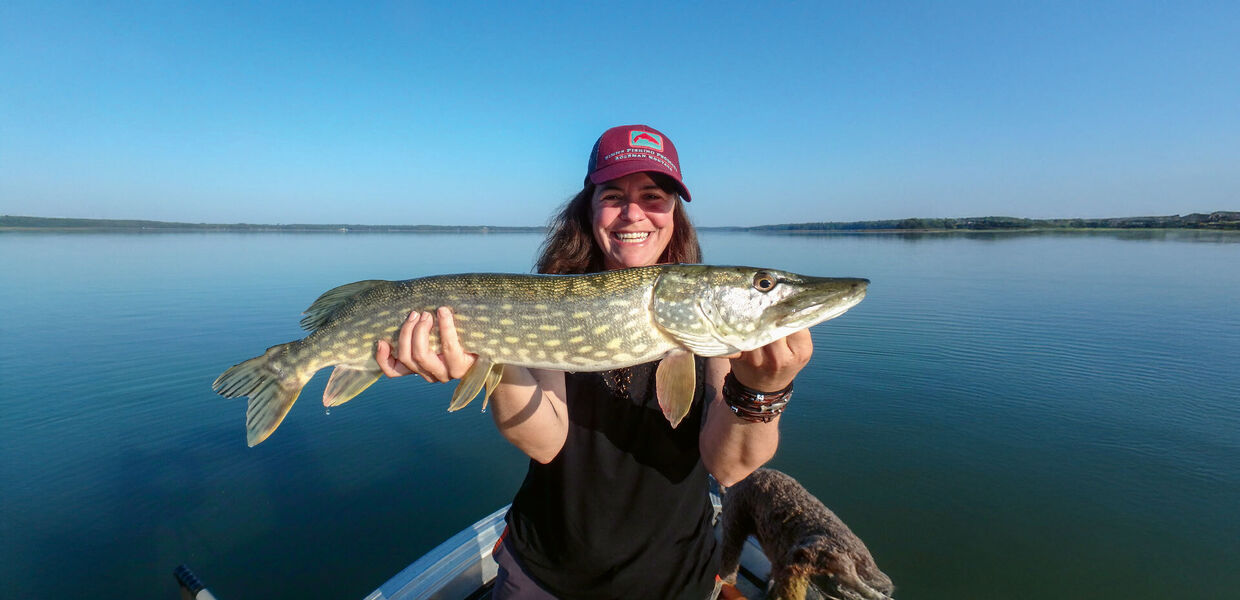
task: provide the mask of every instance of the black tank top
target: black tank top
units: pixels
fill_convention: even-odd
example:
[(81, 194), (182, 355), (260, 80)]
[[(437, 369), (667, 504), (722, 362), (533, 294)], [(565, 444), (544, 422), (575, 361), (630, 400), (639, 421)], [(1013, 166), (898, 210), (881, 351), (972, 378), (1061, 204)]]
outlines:
[(718, 566), (706, 470), (700, 458), (698, 442), (702, 419), (705, 359), (695, 357), (697, 385), (692, 409), (677, 429), (672, 429), (659, 408), (653, 387), (656, 362), (607, 373), (566, 373), (569, 431), (562, 451), (547, 465), (531, 460), (527, 475), (508, 514), (509, 536), (523, 567), (547, 589), (564, 599), (651, 598), (704, 598), (712, 590)]

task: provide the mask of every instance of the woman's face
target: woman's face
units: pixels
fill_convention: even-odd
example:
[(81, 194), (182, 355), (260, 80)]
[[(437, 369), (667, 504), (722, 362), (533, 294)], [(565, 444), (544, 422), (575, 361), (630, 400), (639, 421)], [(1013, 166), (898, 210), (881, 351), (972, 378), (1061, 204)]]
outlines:
[(675, 195), (660, 188), (646, 172), (638, 172), (600, 184), (596, 187), (592, 198), (593, 232), (597, 243), (603, 252), (605, 269), (610, 270), (657, 264), (671, 239), (673, 228), (673, 211), (676, 205)]

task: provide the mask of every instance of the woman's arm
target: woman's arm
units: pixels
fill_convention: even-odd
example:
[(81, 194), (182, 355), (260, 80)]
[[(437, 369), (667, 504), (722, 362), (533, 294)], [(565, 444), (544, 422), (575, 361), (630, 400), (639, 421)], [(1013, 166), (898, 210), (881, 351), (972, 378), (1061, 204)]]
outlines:
[(780, 415), (766, 423), (746, 421), (737, 416), (724, 401), (722, 393), (724, 377), (731, 371), (739, 383), (750, 388), (763, 391), (778, 391), (788, 386), (809, 360), (812, 353), (812, 342), (808, 330), (802, 330), (755, 350), (736, 355), (709, 359), (706, 369), (706, 398), (708, 402), (707, 415), (699, 443), (703, 462), (710, 473), (724, 486), (732, 486), (774, 457), (779, 441), (778, 426)]
[(564, 372), (511, 366), (505, 366), (501, 382), (490, 398), (492, 417), (500, 433), (511, 443), (533, 459), (545, 465), (558, 455), (567, 438), (568, 426), (567, 410), (565, 402), (565, 381)]
[[(500, 383), (490, 397), (493, 419), (500, 432), (507, 440), (533, 459), (543, 463), (549, 462), (558, 454), (566, 439), (568, 428), (564, 376), (562, 372), (528, 368), (506, 365)], [(417, 373), (430, 382), (446, 382), (463, 377), (474, 364), (478, 356), (466, 352), (461, 348), (450, 309), (442, 307), (437, 310), (441, 351), (438, 355), (429, 350), (429, 333), (436, 318), (429, 313), (411, 313), (402, 327), (398, 337), (397, 352), (393, 355), (391, 344), (384, 340), (378, 342), (374, 359), (388, 378)]]

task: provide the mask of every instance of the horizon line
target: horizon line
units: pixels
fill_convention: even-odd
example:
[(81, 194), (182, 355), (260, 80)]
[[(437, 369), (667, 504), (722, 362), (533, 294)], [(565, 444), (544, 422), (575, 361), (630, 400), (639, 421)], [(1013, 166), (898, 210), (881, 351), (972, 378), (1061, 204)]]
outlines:
[[(164, 229), (180, 227), (207, 228), (243, 227), (294, 228), (425, 229), (476, 229), (522, 231), (546, 230), (550, 225), (466, 225), (330, 223), (254, 223), (244, 222), (220, 223), (157, 220), (74, 217), (52, 217), (0, 214), (0, 228), (36, 228), (51, 227), (80, 228), (97, 227), (138, 228), (149, 226)], [(906, 223), (916, 229), (917, 222), (934, 221), (967, 224), (972, 221), (987, 220), (1040, 223), (1087, 222), (1116, 222), (1140, 220), (1163, 220), (1200, 218), (1193, 221), (1240, 222), (1240, 211), (1217, 210), (1213, 212), (1163, 215), (1144, 215), (1117, 217), (1074, 217), (1034, 218), (997, 215), (955, 217), (908, 217), (896, 219), (879, 219), (848, 221), (809, 221), (754, 225), (696, 225), (696, 229), (760, 230), (778, 228), (784, 229), (805, 226), (844, 228), (852, 226)]]

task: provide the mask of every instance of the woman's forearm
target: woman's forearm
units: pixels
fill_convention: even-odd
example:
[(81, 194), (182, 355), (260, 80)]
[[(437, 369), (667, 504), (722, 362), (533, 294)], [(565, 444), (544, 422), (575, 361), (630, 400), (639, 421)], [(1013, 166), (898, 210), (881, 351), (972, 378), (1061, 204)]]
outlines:
[(706, 399), (709, 405), (699, 444), (703, 462), (709, 472), (724, 486), (734, 485), (774, 457), (779, 442), (778, 417), (767, 423), (756, 423), (743, 420), (736, 416), (723, 400), (722, 389), (724, 377), (730, 369), (727, 359), (711, 359), (706, 370)]

